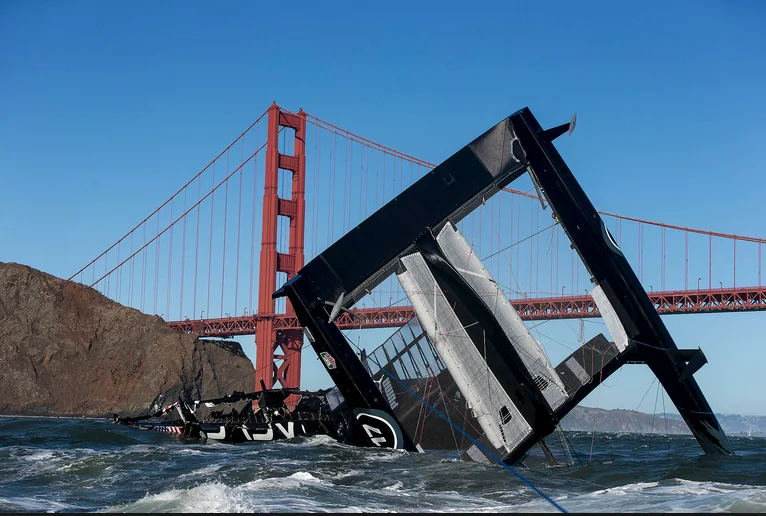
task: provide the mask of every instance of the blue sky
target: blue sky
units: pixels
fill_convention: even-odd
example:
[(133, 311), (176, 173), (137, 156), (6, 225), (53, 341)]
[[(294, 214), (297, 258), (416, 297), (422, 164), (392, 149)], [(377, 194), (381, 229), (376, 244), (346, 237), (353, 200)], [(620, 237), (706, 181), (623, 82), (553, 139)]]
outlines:
[[(506, 115), (528, 105), (544, 125), (563, 123), (576, 111), (579, 119), (574, 135), (556, 144), (598, 210), (727, 233), (766, 237), (761, 207), (766, 190), (765, 97), (766, 4), (755, 1), (646, 2), (639, 8), (616, 2), (484, 3), (480, 8), (464, 2), (338, 3), (183, 2), (7, 1), (0, 3), (0, 149), (0, 260), (24, 263), (61, 277), (68, 277), (165, 200), (275, 101), (291, 110), (299, 108), (399, 150), (437, 163)], [(766, 414), (766, 402), (758, 394), (766, 389), (760, 364), (766, 361), (766, 313), (670, 316), (664, 318), (680, 347), (702, 347), (710, 362), (696, 375), (715, 411)], [(636, 408), (652, 378), (634, 367), (623, 372), (617, 385), (585, 403), (609, 408)], [(310, 351), (304, 359), (307, 386), (321, 386), (323, 375)]]

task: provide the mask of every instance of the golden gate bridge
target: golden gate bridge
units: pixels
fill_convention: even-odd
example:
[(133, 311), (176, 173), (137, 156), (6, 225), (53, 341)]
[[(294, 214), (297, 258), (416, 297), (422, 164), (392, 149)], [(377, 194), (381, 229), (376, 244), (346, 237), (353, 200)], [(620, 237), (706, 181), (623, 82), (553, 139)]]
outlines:
[[(273, 104), (226, 148), (159, 207), (70, 278), (90, 286), (123, 305), (161, 316), (171, 328), (205, 337), (256, 336), (255, 385), (299, 387), (303, 332), (287, 300), (273, 300), (271, 294), (313, 257), (436, 166), (370, 140), (300, 110), (295, 113)], [(660, 314), (766, 310), (766, 289), (762, 282), (762, 248), (766, 239), (714, 232), (600, 212)], [(599, 317), (598, 309), (588, 293), (589, 275), (530, 181), (529, 188), (506, 189), (485, 202), (458, 225), (524, 320)], [(374, 289), (351, 312), (342, 314), (335, 323), (347, 329), (399, 327), (415, 315), (398, 283), (392, 276)]]

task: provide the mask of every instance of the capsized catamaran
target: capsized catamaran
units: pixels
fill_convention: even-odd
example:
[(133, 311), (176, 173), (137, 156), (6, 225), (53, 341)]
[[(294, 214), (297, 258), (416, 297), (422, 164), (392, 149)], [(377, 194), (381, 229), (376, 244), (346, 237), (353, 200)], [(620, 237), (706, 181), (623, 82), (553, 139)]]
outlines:
[[(112, 417), (115, 423), (129, 425), (140, 429), (171, 433), (193, 438), (207, 439), (228, 442), (269, 441), (317, 435), (336, 437), (333, 409), (337, 409), (340, 402), (331, 389), (316, 391), (283, 388), (264, 390), (249, 393), (235, 392), (227, 396), (194, 401), (191, 406), (181, 399), (158, 410), (136, 417), (121, 417), (116, 414)], [(239, 410), (234, 409), (213, 411), (203, 417), (197, 414), (201, 406), (212, 408), (222, 405), (233, 405), (245, 402)], [(299, 398), (294, 408), (290, 408), (285, 401), (290, 395)], [(178, 418), (172, 419), (168, 416), (176, 411)]]
[[(527, 107), (509, 116), (451, 156), (318, 255), (274, 293), (274, 297), (288, 296), (307, 337), (343, 397), (337, 429), (338, 440), (356, 445), (414, 450), (458, 448), (467, 457), (480, 462), (499, 460), (510, 465), (524, 460), (537, 443), (547, 456), (551, 455), (543, 439), (560, 430), (559, 420), (625, 363), (645, 363), (655, 374), (705, 452), (729, 455), (735, 453), (692, 374), (707, 362), (702, 350), (679, 350), (623, 254), (596, 211), (552, 143), (555, 138), (573, 130), (575, 120), (544, 131)], [(598, 334), (554, 368), (485, 267), (455, 226), (469, 212), (527, 172), (591, 275), (594, 298), (612, 339)], [(359, 357), (334, 321), (392, 273), (400, 280), (417, 316), (374, 352)], [(440, 395), (429, 398), (435, 384)]]

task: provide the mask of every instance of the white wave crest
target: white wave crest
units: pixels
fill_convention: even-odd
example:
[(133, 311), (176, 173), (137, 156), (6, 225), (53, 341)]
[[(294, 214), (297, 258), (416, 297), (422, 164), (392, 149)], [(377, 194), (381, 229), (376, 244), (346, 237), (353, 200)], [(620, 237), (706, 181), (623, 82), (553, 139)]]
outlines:
[[(671, 479), (658, 482), (644, 482), (632, 483), (579, 495), (554, 498), (555, 501), (571, 512), (589, 511), (608, 512), (766, 512), (766, 488), (760, 486), (740, 485), (711, 482), (702, 482), (679, 479)], [(521, 510), (547, 510), (545, 506), (552, 507), (544, 500), (537, 500), (515, 508)]]
[(246, 512), (255, 512), (259, 510), (255, 500), (248, 499), (239, 491), (217, 482), (200, 485), (186, 490), (174, 489), (151, 495), (147, 495), (135, 502), (126, 505), (113, 507), (99, 512), (136, 512), (140, 513), (155, 512), (227, 512), (235, 513)]

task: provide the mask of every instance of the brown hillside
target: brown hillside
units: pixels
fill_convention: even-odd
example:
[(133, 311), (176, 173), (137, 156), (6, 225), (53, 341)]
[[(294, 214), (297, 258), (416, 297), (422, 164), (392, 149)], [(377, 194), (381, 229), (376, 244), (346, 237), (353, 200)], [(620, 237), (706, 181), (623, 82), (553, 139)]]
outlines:
[(174, 401), (181, 395), (191, 399), (218, 396), (237, 390), (251, 391), (253, 387), (253, 365), (236, 342), (205, 341), (170, 329), (161, 318), (147, 315), (114, 302), (90, 287), (58, 278), (24, 265), (0, 262), (0, 413), (32, 415), (108, 416), (115, 412), (123, 415), (144, 413), (154, 405)]

